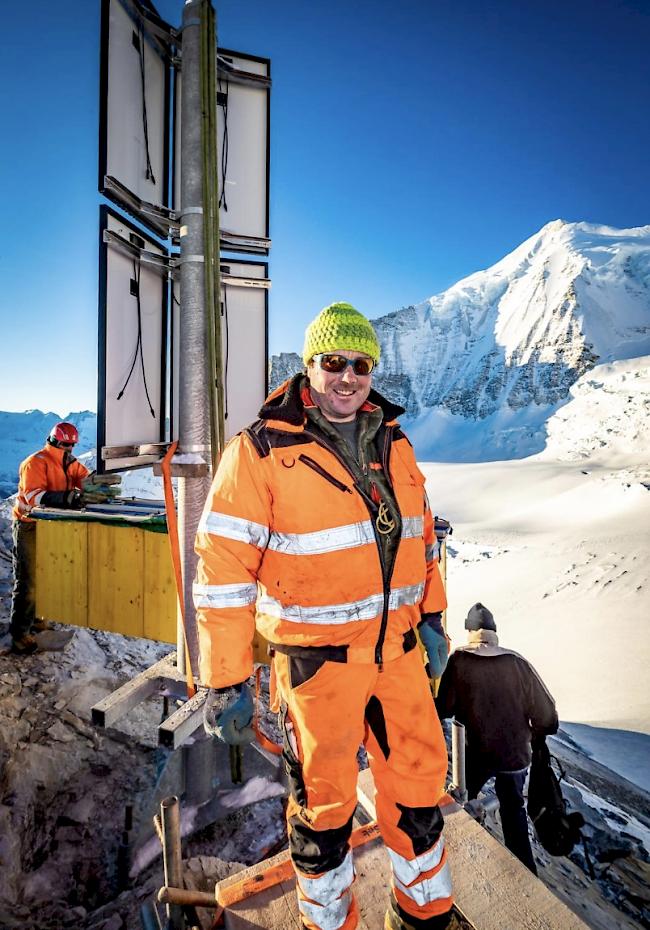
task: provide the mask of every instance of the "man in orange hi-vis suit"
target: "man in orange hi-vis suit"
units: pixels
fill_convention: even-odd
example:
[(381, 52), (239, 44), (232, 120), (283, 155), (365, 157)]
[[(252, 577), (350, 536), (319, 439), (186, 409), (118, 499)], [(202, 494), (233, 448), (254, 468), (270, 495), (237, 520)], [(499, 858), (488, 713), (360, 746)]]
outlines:
[(53, 425), (44, 448), (25, 459), (19, 467), (19, 486), (13, 513), (13, 543), (12, 556), (14, 576), (10, 629), (12, 640), (12, 651), (17, 654), (29, 654), (37, 650), (37, 641), (31, 633), (47, 626), (35, 618), (34, 582), (36, 553), (36, 524), (30, 513), (34, 506), (44, 506), (75, 509), (82, 507), (82, 489), (84, 480), (89, 474), (88, 469), (73, 456), (72, 449), (79, 439), (75, 424), (63, 421)]
[(412, 449), (395, 418), (404, 411), (371, 390), (372, 372), (381, 352), (372, 324), (349, 304), (336, 303), (322, 310), (306, 331), (303, 357), (307, 368), (269, 395), (257, 421), (228, 443), (215, 477), (198, 530), (196, 546), (200, 557), (194, 593), (200, 646), (200, 680), (209, 690), (204, 712), (207, 731), (232, 744), (251, 739), (252, 698), (246, 682), (253, 670), (252, 642), (256, 623), (273, 656), (274, 706), (279, 711), (284, 740), (283, 754), (292, 787), (287, 812), (291, 855), (296, 872), (301, 920), (307, 930), (354, 930), (360, 914), (352, 890), (354, 871), (349, 841), (356, 804), (357, 749), (364, 742), (375, 781), (377, 817), (392, 865), (392, 884), (385, 925), (388, 930), (440, 930), (448, 926), (452, 895), (439, 806), (447, 769), (446, 748), (416, 637), (417, 628), (427, 651), (432, 675), (441, 675), (449, 648), (440, 619), (447, 602), (439, 571), (434, 522)]

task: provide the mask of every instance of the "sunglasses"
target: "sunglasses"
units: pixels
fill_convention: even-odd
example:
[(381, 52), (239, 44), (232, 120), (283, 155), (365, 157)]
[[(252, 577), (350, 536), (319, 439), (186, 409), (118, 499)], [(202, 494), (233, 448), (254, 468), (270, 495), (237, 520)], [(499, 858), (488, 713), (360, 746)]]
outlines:
[(313, 356), (313, 360), (318, 362), (321, 369), (329, 373), (341, 373), (350, 365), (357, 376), (369, 376), (375, 367), (375, 362), (372, 358), (366, 357), (351, 359), (339, 354), (326, 353), (322, 353), (317, 355)]

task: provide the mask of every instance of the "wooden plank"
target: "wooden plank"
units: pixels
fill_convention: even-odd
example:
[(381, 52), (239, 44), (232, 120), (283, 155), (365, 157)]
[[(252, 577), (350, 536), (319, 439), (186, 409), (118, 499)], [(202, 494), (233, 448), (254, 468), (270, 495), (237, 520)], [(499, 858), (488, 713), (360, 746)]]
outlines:
[[(256, 928), (298, 930), (301, 926), (293, 877), (226, 909), (225, 915), (226, 930), (252, 930)], [(361, 846), (355, 853), (355, 867), (357, 871), (355, 890), (360, 910), (360, 930), (378, 930), (382, 925), (388, 899), (388, 886), (386, 882), (389, 872), (388, 857), (381, 840), (377, 839)], [(217, 898), (223, 888), (242, 880), (244, 876), (252, 878), (269, 866), (276, 867), (288, 859), (286, 852), (221, 881), (217, 887)]]
[[(441, 806), (445, 819), (445, 837), (457, 909), (469, 923), (481, 930), (586, 930), (587, 926), (538, 879), (529, 872), (512, 853), (500, 844), (461, 807), (453, 801)], [(375, 789), (371, 771), (367, 769), (359, 774), (357, 793), (360, 803), (371, 817), (375, 815)]]
[(144, 633), (143, 626), (143, 590), (144, 556), (143, 531), (132, 527), (107, 526), (91, 522), (88, 526), (88, 625), (93, 628), (142, 637)]
[[(463, 808), (453, 802), (444, 805), (445, 835), (457, 909), (467, 925), (480, 930), (588, 930), (588, 926), (471, 817)], [(300, 928), (294, 882), (287, 881), (226, 909), (226, 930), (273, 930), (278, 927)], [(387, 853), (379, 839), (355, 852), (356, 877), (355, 890), (360, 906), (360, 930), (377, 930), (382, 927), (390, 886), (390, 867)], [(358, 795), (362, 806), (371, 814), (374, 810), (374, 786), (370, 770), (365, 770), (359, 776)], [(258, 874), (268, 865), (280, 860), (288, 854), (283, 853), (266, 863), (261, 863), (220, 883), (218, 889)]]
[(73, 521), (53, 521), (39, 520), (36, 527), (36, 616), (55, 621), (84, 627), (88, 625), (87, 536), (87, 524)]
[(143, 613), (143, 636), (149, 639), (172, 643), (176, 643), (177, 633), (177, 602), (176, 587), (169, 545), (169, 538), (167, 534), (146, 531), (142, 531), (144, 544)]

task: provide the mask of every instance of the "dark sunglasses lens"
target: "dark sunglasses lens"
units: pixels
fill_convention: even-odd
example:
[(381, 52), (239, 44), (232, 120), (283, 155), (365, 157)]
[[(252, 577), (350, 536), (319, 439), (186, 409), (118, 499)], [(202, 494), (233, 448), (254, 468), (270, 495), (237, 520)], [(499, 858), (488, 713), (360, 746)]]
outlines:
[(374, 361), (370, 358), (359, 358), (352, 361), (343, 356), (335, 354), (323, 354), (320, 359), (321, 368), (330, 373), (340, 373), (344, 371), (348, 364), (352, 365), (354, 371), (357, 376), (366, 376), (370, 374), (374, 367)]
[(374, 367), (374, 361), (370, 358), (359, 358), (354, 361), (353, 368), (355, 372), (358, 376), (366, 376), (370, 374)]
[(325, 354), (321, 356), (321, 368), (330, 373), (340, 373), (345, 369), (348, 360), (343, 356)]

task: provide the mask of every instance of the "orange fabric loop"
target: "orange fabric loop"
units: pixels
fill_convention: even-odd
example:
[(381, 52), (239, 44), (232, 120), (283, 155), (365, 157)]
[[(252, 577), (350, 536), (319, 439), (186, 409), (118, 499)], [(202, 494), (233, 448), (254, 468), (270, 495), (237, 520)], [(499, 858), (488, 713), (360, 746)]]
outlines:
[(161, 467), (163, 479), (165, 506), (168, 534), (175, 577), (178, 602), (182, 623), (185, 659), (187, 691), (188, 698), (192, 697), (196, 692), (186, 631), (182, 572), (176, 508), (172, 488), (170, 463), (179, 443), (176, 441), (171, 444), (162, 461)]
[(282, 747), (278, 744), (268, 739), (261, 730), (259, 723), (259, 714), (258, 710), (261, 687), (261, 665), (256, 669), (255, 700), (255, 704), (253, 722), (253, 727), (257, 740), (261, 747), (276, 755), (280, 755), (282, 751)]

